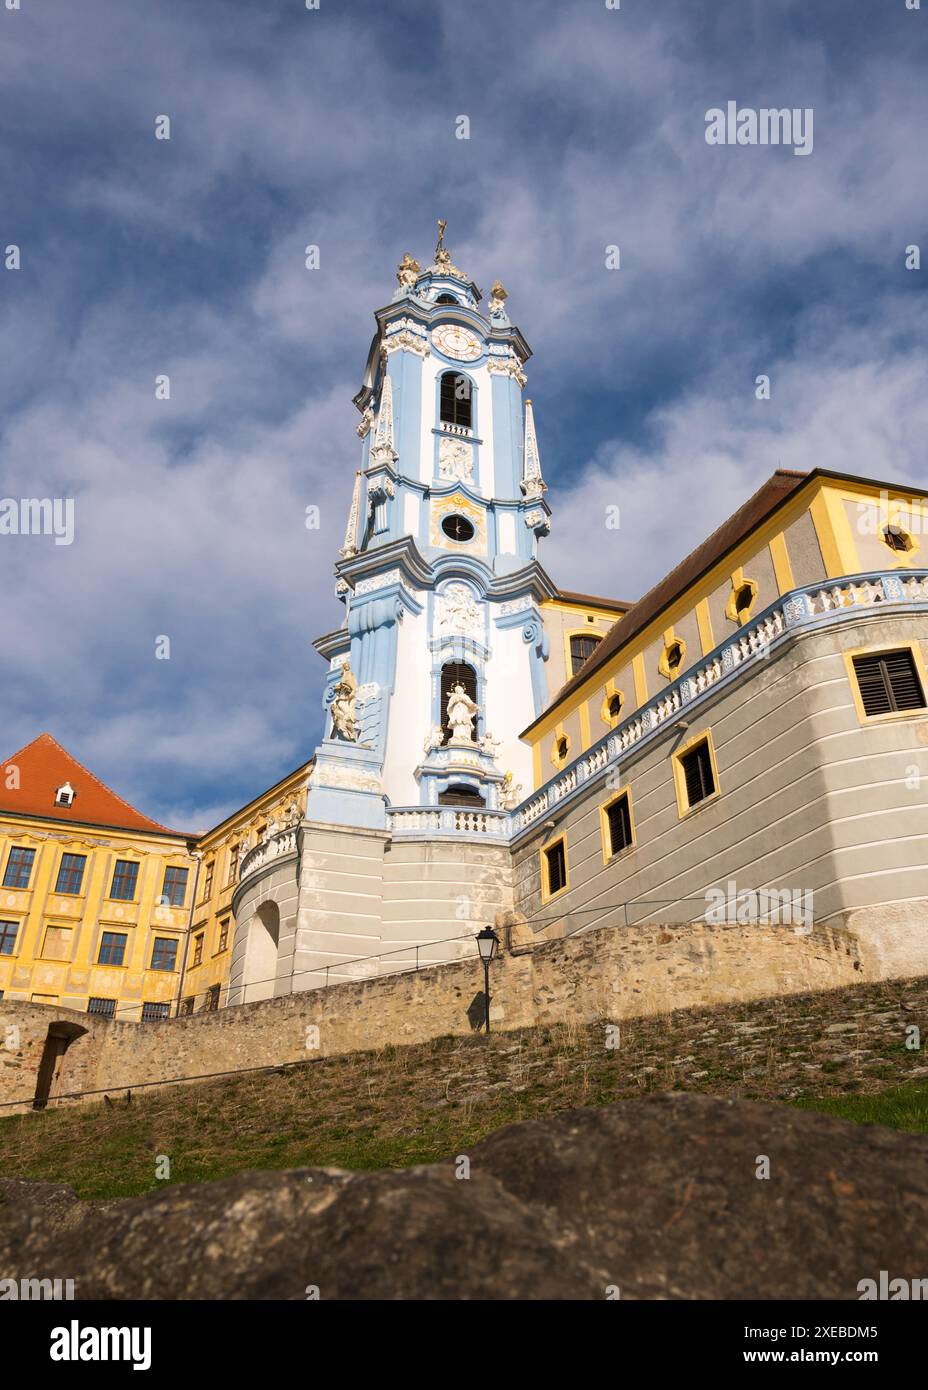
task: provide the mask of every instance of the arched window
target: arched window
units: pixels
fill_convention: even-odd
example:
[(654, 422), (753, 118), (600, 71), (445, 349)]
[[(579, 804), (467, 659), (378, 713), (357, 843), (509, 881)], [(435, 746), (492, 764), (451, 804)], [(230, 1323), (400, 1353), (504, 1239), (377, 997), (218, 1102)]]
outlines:
[(472, 425), (472, 395), (470, 379), (463, 374), (449, 371), (442, 374), (440, 385), (440, 422), (470, 429)]
[(452, 294), (443, 293), (438, 296), (435, 303), (441, 305), (453, 305), (458, 303), (457, 299)]
[(571, 676), (576, 674), (587, 659), (595, 650), (601, 640), (599, 636), (589, 633), (584, 633), (570, 637)]
[(450, 785), (447, 790), (440, 793), (438, 799), (440, 805), (482, 808), (486, 805), (484, 797), (474, 788), (465, 784)]
[(441, 668), (441, 692), (440, 703), (441, 725), (443, 732), (443, 744), (452, 736), (447, 713), (448, 697), (454, 687), (459, 684), (463, 686), (466, 693), (476, 704), (477, 700), (477, 677), (474, 668), (467, 663), (457, 662), (450, 662)]

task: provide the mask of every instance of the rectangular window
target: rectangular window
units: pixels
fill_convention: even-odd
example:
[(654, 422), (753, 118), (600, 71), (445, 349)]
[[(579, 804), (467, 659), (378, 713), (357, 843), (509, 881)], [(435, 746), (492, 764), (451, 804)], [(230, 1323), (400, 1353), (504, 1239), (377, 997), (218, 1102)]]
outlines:
[(169, 1003), (165, 1002), (143, 1002), (142, 1008), (141, 1021), (160, 1021), (169, 1018)]
[(188, 1016), (193, 1014), (194, 1008), (194, 996), (186, 996), (180, 1002), (178, 1013), (179, 1016)]
[(685, 787), (687, 806), (693, 807), (714, 794), (716, 788), (708, 739), (704, 739), (683, 755), (680, 760)]
[(50, 926), (46, 928), (42, 952), (42, 958), (51, 960), (64, 961), (70, 960), (73, 931), (72, 927)]
[(11, 921), (0, 921), (0, 955), (10, 955), (14, 954), (16, 941), (18, 932), (18, 923)]
[(543, 852), (546, 883), (546, 895), (551, 897), (566, 887), (567, 881), (566, 853), (564, 840), (560, 839), (554, 844), (546, 848)]
[(176, 965), (178, 942), (176, 938), (156, 937), (153, 946), (150, 968), (154, 970), (173, 971)]
[(899, 650), (855, 656), (852, 660), (865, 716), (869, 718), (896, 712), (925, 708), (925, 697), (912, 649), (904, 648)]
[(98, 959), (98, 963), (102, 965), (117, 966), (123, 966), (127, 936), (121, 933), (103, 932)]
[(204, 883), (203, 887), (202, 900), (206, 901), (211, 898), (212, 893), (214, 870), (214, 861), (210, 860), (206, 865), (204, 871)]
[(110, 1019), (114, 1018), (116, 1010), (116, 1000), (111, 998), (90, 997), (88, 1001), (87, 1013)]
[(209, 1012), (218, 1010), (219, 1004), (221, 986), (218, 984), (212, 986), (207, 990), (204, 1008), (205, 1011)]
[(3, 887), (24, 889), (28, 888), (36, 851), (34, 849), (14, 846), (10, 849), (3, 881)]
[(192, 967), (196, 967), (202, 963), (203, 947), (204, 937), (202, 932), (194, 937), (194, 951), (192, 963)]
[(629, 797), (626, 792), (606, 807), (606, 820), (609, 856), (617, 855), (632, 844), (632, 832)]
[(139, 864), (135, 861), (117, 860), (116, 862), (110, 895), (111, 899), (117, 899), (131, 902), (135, 897), (139, 868)]
[(80, 894), (86, 861), (86, 855), (66, 853), (62, 855), (57, 878), (55, 892), (61, 894), (76, 895)]
[(239, 853), (239, 844), (233, 844), (230, 848), (227, 869), (227, 884), (233, 884), (236, 878)]
[(229, 925), (229, 919), (223, 919), (219, 925), (219, 936), (218, 941), (217, 954), (225, 951), (228, 945)]
[(162, 898), (172, 907), (182, 907), (185, 900), (189, 870), (185, 867), (166, 865), (162, 893)]

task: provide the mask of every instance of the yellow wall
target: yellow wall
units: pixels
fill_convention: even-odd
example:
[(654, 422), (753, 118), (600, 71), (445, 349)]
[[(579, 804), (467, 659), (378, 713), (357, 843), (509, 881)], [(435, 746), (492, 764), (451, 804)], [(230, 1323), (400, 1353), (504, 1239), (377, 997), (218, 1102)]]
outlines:
[[(197, 844), (196, 854), (200, 864), (189, 944), (181, 992), (182, 1010), (191, 1012), (225, 1003), (231, 960), (234, 926), (231, 902), (238, 883), (238, 850), (243, 844), (252, 849), (263, 837), (263, 832), (277, 820), (283, 822), (290, 807), (298, 806), (301, 812), (305, 810), (305, 791), (311, 764), (307, 763), (202, 837)], [(203, 940), (201, 962), (194, 965), (199, 937)], [(219, 995), (215, 1005), (208, 992), (219, 985)], [(222, 941), (222, 928), (225, 923), (228, 928)]]
[[(0, 920), (19, 924), (13, 955), (0, 954), (0, 988), (6, 997), (86, 1009), (90, 996), (116, 1000), (116, 1018), (139, 1019), (142, 1002), (173, 1002), (178, 994), (195, 869), (185, 838), (105, 828), (84, 827), (36, 817), (0, 817)], [(27, 889), (2, 887), (10, 850), (14, 846), (36, 850)], [(140, 865), (134, 901), (115, 900), (109, 897), (116, 859), (135, 861)], [(79, 895), (55, 892), (61, 858), (65, 852), (87, 856)], [(175, 908), (159, 904), (166, 865), (189, 869), (184, 905)], [(127, 936), (123, 966), (107, 966), (98, 964), (102, 934), (106, 931)], [(150, 968), (155, 937), (169, 938), (177, 942), (176, 966), (171, 971)]]
[[(739, 624), (732, 607), (732, 594), (748, 580), (758, 589), (750, 614), (758, 613), (793, 587), (862, 572), (924, 567), (928, 562), (928, 498), (914, 497), (904, 488), (882, 493), (878, 484), (816, 477), (805, 486), (770, 519), (758, 526), (567, 698), (554, 702), (525, 737), (533, 748), (536, 788), (549, 780), (555, 769), (552, 753), (560, 730), (570, 732), (569, 762), (602, 737), (616, 721), (608, 719), (608, 695), (617, 690), (623, 696), (622, 720), (736, 631)], [(881, 538), (882, 527), (890, 522), (912, 533), (912, 548), (903, 553), (892, 550)], [(668, 676), (664, 659), (668, 643), (682, 637), (687, 650), (684, 665)]]

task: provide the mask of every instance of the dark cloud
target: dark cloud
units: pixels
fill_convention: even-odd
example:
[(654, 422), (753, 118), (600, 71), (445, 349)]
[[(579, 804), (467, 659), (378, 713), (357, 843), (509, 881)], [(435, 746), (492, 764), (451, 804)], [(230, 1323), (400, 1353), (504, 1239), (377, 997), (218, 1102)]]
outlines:
[[(377, 306), (389, 299), (397, 257), (431, 250), (436, 216), (447, 217), (455, 259), (486, 287), (498, 274), (536, 355), (529, 370), (556, 525), (543, 558), (560, 583), (633, 597), (648, 587), (776, 466), (830, 465), (925, 483), (923, 278), (902, 268), (904, 246), (928, 239), (925, 222), (924, 67), (928, 14), (859, 0), (741, 0), (598, 3), (328, 4), (307, 12), (297, 2), (24, 0), (20, 12), (0, 11), (5, 140), (1, 154), (3, 241), (23, 246), (23, 271), (2, 273), (2, 495), (74, 495), (78, 537), (70, 549), (32, 538), (0, 541), (4, 618), (3, 743), (13, 750), (45, 727), (152, 813), (188, 825), (213, 819), (308, 756), (318, 736), (321, 665), (309, 641), (341, 620), (330, 582), (358, 456), (353, 405)], [(799, 160), (788, 149), (708, 147), (704, 112), (731, 99), (745, 105), (814, 107), (815, 153)], [(589, 526), (618, 501), (624, 524), (603, 547), (588, 546)], [(754, 402), (757, 373), (772, 374), (773, 400)], [(171, 402), (154, 400), (154, 376), (171, 374)], [(321, 270), (303, 269), (305, 244), (321, 246)], [(172, 141), (153, 139), (157, 115), (171, 115)], [(622, 271), (604, 269), (607, 245), (621, 245)], [(454, 140), (456, 115), (470, 115), (472, 140)], [(153, 659), (159, 634), (172, 637), (171, 662)], [(321, 508), (321, 530), (304, 529), (305, 506)], [(645, 543), (647, 521), (660, 527), (661, 547)]]

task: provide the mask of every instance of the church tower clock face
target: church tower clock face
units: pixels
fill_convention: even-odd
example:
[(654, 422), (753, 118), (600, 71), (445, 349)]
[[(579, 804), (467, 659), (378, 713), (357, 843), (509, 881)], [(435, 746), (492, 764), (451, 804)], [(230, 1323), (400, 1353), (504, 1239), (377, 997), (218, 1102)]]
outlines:
[(433, 344), (446, 357), (460, 361), (474, 361), (483, 354), (483, 346), (477, 335), (462, 326), (454, 324), (444, 324), (434, 329), (431, 336)]

